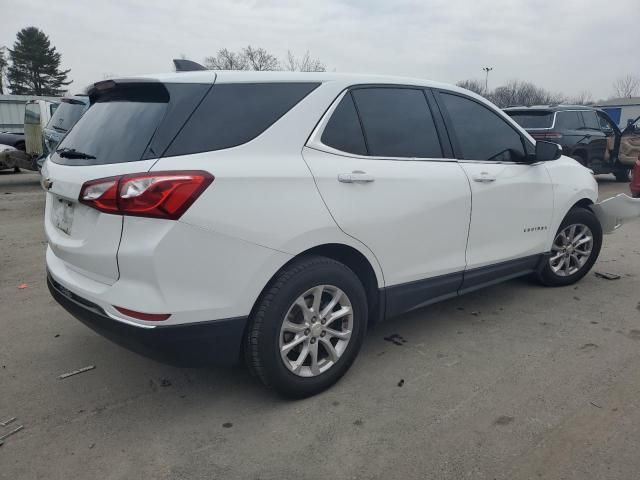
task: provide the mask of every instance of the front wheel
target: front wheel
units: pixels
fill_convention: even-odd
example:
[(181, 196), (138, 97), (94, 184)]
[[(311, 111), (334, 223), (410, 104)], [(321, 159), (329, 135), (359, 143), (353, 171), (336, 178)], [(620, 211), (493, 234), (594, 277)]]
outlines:
[(566, 216), (559, 228), (554, 239), (549, 258), (544, 267), (538, 274), (540, 282), (549, 286), (561, 286), (573, 284), (586, 275), (597, 259), (602, 245), (602, 228), (596, 216), (589, 210), (582, 208), (573, 208)]
[(301, 398), (315, 394), (331, 386), (345, 373), (353, 362), (363, 341), (368, 316), (366, 293), (356, 274), (346, 266), (329, 258), (315, 256), (302, 258), (283, 269), (265, 291), (254, 309), (246, 340), (245, 348), (248, 366), (263, 382), (285, 396)]

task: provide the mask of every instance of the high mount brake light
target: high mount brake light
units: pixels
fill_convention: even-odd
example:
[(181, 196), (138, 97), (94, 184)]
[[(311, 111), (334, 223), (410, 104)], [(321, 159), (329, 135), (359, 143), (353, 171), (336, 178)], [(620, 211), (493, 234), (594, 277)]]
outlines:
[(150, 172), (103, 178), (89, 181), (83, 185), (79, 197), (80, 202), (105, 213), (176, 220), (180, 218), (184, 213), (202, 193), (214, 181), (214, 176), (205, 171), (165, 171), (163, 172)]

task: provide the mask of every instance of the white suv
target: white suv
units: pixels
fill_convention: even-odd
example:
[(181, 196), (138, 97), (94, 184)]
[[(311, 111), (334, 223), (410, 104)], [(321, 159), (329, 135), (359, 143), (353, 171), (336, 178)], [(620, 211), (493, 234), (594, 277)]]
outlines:
[(47, 191), (45, 219), (49, 289), (59, 303), (94, 330), (136, 351), (179, 364), (232, 363), (242, 358), (264, 383), (289, 396), (306, 396), (327, 388), (345, 373), (359, 352), (367, 327), (388, 317), (521, 275), (534, 274), (546, 285), (568, 285), (582, 278), (595, 262), (601, 247), (603, 229), (593, 210), (598, 188), (590, 172), (570, 158), (561, 157), (558, 145), (535, 141), (510, 118), (481, 97), (455, 87), (421, 80), (357, 75), (202, 71), (103, 81), (90, 88), (91, 106), (44, 165), (43, 184)]

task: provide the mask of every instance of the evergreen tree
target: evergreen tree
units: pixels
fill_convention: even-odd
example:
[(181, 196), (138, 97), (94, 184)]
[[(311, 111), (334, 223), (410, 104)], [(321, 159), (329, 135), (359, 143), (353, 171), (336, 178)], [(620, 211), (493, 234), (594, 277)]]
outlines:
[(8, 69), (7, 75), (12, 94), (54, 96), (60, 96), (67, 90), (63, 87), (68, 85), (72, 82), (67, 80), (67, 75), (71, 70), (59, 70), (61, 59), (61, 54), (57, 52), (55, 47), (51, 46), (48, 36), (42, 31), (35, 27), (26, 27), (17, 33), (17, 39), (9, 53), (11, 65)]

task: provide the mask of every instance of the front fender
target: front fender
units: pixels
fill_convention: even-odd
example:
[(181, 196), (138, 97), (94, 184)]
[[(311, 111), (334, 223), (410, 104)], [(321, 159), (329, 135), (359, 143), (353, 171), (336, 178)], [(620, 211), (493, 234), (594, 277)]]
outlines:
[(625, 223), (631, 220), (640, 218), (640, 199), (634, 199), (625, 194), (621, 194), (607, 199), (592, 206), (594, 213), (600, 222), (604, 233), (611, 233)]

